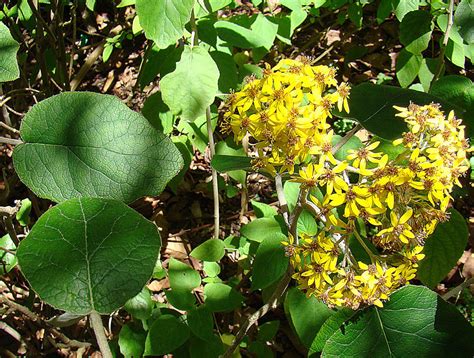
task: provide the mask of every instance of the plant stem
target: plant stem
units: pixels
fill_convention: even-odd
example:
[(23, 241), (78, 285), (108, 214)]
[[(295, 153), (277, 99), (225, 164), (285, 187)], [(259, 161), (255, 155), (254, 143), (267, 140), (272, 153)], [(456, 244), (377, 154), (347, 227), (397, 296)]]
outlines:
[(342, 146), (348, 142), (351, 137), (361, 129), (362, 129), (362, 126), (358, 123), (357, 125), (348, 132), (345, 135), (332, 149), (332, 154), (336, 153)]
[(18, 144), (24, 143), (20, 140), (16, 139), (8, 138), (1, 136), (0, 137), (0, 143), (15, 145), (20, 145)]
[[(220, 224), (219, 203), (218, 180), (217, 172), (211, 165), (212, 179), (213, 194), (214, 210), (214, 236), (217, 240), (220, 236), (219, 234), (220, 232)], [(210, 160), (212, 163), (212, 159), (215, 154), (215, 146), (212, 127), (210, 107), (207, 107), (206, 112), (207, 130), (209, 139), (210, 155)]]
[(472, 284), (474, 284), (474, 277), (471, 277), (471, 278), (467, 280), (462, 283), (441, 296), (444, 300), (447, 300), (452, 297), (459, 294), (463, 289), (471, 285)]
[(372, 262), (374, 263), (376, 262), (376, 258), (372, 252), (368, 247), (360, 235), (357, 231), (358, 230), (355, 230), (351, 233), (353, 233), (357, 240), (361, 245), (369, 256)]
[(284, 193), (282, 179), (281, 175), (277, 173), (275, 177), (275, 184), (279, 203), (285, 222), (288, 227), (290, 227), (288, 208), (287, 202)]
[(93, 329), (103, 358), (112, 358), (113, 356), (109, 346), (107, 338), (105, 334), (105, 329), (103, 325), (101, 317), (96, 311), (92, 311), (89, 315), (92, 329)]
[(440, 50), (439, 57), (439, 63), (435, 74), (430, 84), (430, 89), (435, 82), (439, 79), (443, 70), (445, 61), (444, 60), (446, 49), (449, 39), (450, 32), (454, 21), (453, 19), (454, 5), (454, 0), (450, 0), (448, 10), (448, 21), (445, 33), (444, 34), (442, 46)]

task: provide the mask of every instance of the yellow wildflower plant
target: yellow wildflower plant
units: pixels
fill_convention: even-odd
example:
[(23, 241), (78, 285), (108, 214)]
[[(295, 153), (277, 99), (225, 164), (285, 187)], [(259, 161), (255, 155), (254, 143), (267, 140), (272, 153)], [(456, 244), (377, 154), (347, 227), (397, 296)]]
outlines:
[[(379, 149), (379, 141), (369, 141), (360, 148), (348, 151), (345, 158), (335, 157), (332, 138), (333, 132), (327, 120), (335, 106), (348, 112), (349, 85), (336, 82), (334, 69), (326, 66), (313, 66), (304, 58), (300, 60), (283, 59), (273, 68), (267, 65), (262, 79), (250, 78), (240, 91), (229, 96), (223, 127), (233, 133), (236, 142), (247, 136), (257, 155), (253, 162), (254, 167), (273, 175), (286, 172), (291, 175), (291, 180), (301, 184), (300, 200), (303, 207), (313, 215), (319, 224), (319, 232), (313, 236), (295, 232), (290, 233), (288, 241), (282, 243), (294, 269), (292, 277), (307, 295), (317, 297), (330, 306), (345, 306), (356, 309), (362, 305), (375, 305), (381, 307), (393, 291), (406, 284), (416, 276), (419, 261), (424, 258), (423, 249), (426, 238), (433, 233), (438, 223), (449, 218), (447, 211), (454, 186), (461, 186), (459, 179), (468, 169), (469, 163), (465, 156), (470, 150), (464, 135), (464, 127), (451, 111), (446, 117), (437, 104), (421, 105), (411, 104), (407, 107), (395, 107), (399, 116), (406, 122), (408, 131), (392, 143), (402, 149), (400, 155), (391, 159)], [(354, 240), (367, 256), (361, 261), (360, 253), (352, 252)], [(323, 197), (317, 198), (311, 193), (314, 188), (320, 188)]]

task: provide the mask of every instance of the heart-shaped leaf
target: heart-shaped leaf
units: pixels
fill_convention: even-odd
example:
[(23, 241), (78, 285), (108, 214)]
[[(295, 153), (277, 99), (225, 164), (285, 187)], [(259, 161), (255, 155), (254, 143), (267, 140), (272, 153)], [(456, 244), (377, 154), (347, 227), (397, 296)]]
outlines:
[(355, 357), (366, 356), (368, 351), (372, 357), (446, 357), (450, 356), (471, 357), (474, 352), (474, 347), (472, 343), (474, 336), (473, 328), (455, 307), (444, 301), (437, 294), (425, 287), (417, 286), (406, 286), (393, 294), (382, 309), (373, 307), (356, 316), (344, 325), (343, 329), (338, 329), (325, 344), (321, 357)]
[(39, 196), (58, 202), (80, 196), (109, 198), (129, 202), (145, 195), (157, 195), (163, 190), (168, 181), (178, 173), (183, 164), (183, 160), (178, 150), (172, 142), (159, 131), (152, 127), (143, 116), (131, 110), (116, 97), (88, 92), (70, 92), (53, 96), (33, 106), (22, 121), (21, 134), (24, 143), (15, 147), (13, 159), (16, 171), (22, 181)]
[(19, 44), (13, 39), (7, 26), (0, 22), (0, 83), (2, 82), (13, 81), (19, 77), (19, 68), (17, 62), (16, 55), (19, 48)]
[(205, 114), (206, 108), (210, 106), (213, 102), (218, 89), (219, 71), (217, 66), (207, 50), (201, 47), (192, 47), (187, 46), (184, 50), (181, 56), (181, 60), (177, 63), (175, 71), (172, 72), (163, 77), (160, 82), (163, 100), (175, 115), (179, 115), (184, 120), (193, 121), (200, 116)]
[(42, 300), (56, 308), (76, 314), (86, 315), (93, 311), (103, 314), (109, 314), (125, 304), (127, 300), (138, 294), (151, 276), (158, 257), (161, 244), (159, 233), (153, 224), (135, 211), (119, 201), (96, 198), (75, 198), (55, 206), (42, 215), (26, 238), (20, 243), (17, 253), (20, 268), (32, 287)]
[(136, 10), (140, 20), (140, 26), (144, 29), (146, 37), (152, 40), (161, 48), (165, 48), (174, 43), (183, 35), (185, 25), (189, 22), (194, 4), (194, 0), (136, 0)]

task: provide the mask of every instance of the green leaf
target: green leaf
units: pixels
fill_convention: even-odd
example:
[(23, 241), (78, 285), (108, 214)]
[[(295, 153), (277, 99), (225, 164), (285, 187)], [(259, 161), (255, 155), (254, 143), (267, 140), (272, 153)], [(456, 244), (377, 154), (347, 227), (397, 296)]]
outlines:
[(76, 314), (86, 315), (93, 311), (103, 314), (109, 314), (124, 305), (127, 300), (138, 294), (152, 274), (161, 246), (159, 234), (155, 225), (119, 201), (95, 198), (75, 198), (54, 206), (41, 216), (25, 239), (21, 241), (17, 253), (20, 268), (31, 286), (42, 300), (56, 308)]
[(189, 266), (173, 258), (171, 258), (169, 262), (168, 274), (171, 288), (176, 291), (183, 291), (190, 292), (201, 284), (201, 279), (199, 273)]
[(27, 198), (21, 201), (21, 205), (16, 215), (16, 219), (19, 223), (22, 226), (26, 226), (28, 225), (30, 220), (29, 215), (31, 211), (32, 204), (30, 200)]
[(420, 10), (416, 10), (408, 13), (403, 19), (400, 25), (400, 42), (405, 46), (405, 50), (416, 55), (421, 53), (428, 48), (428, 46), (433, 28), (432, 18), (428, 11)]
[[(9, 252), (0, 249), (0, 275), (4, 275), (11, 271), (17, 263), (17, 259), (15, 255)], [(10, 251), (16, 251), (16, 246), (14, 242), (13, 242), (8, 234), (7, 234), (0, 238), (0, 247), (1, 247)]]
[(333, 313), (325, 304), (313, 297), (307, 298), (305, 293), (295, 287), (288, 291), (285, 301), (285, 310), (291, 323), (295, 330), (300, 340), (305, 347), (309, 348), (319, 330), (323, 324)]
[(7, 26), (0, 22), (0, 83), (5, 82), (12, 81), (18, 78), (20, 75), (16, 57), (19, 48), (19, 44), (13, 39)]
[(378, 6), (377, 11), (377, 23), (380, 24), (385, 21), (385, 19), (389, 16), (392, 11), (392, 0), (381, 0)]
[(407, 14), (412, 11), (417, 10), (420, 4), (420, 0), (392, 0), (392, 5), (394, 9), (394, 12), (398, 20), (401, 22), (405, 16)]
[(467, 44), (474, 44), (474, 2), (471, 0), (463, 0), (457, 5), (454, 17), (454, 22), (459, 29), (459, 33)]
[(136, 0), (136, 10), (140, 19), (140, 23), (145, 32), (146, 37), (152, 40), (161, 48), (165, 48), (174, 43), (183, 36), (185, 25), (189, 22), (194, 4), (194, 0)]
[(403, 49), (399, 54), (397, 59), (396, 66), (396, 75), (402, 88), (408, 87), (414, 80), (417, 76), (419, 72), (422, 62), (423, 57), (420, 55), (415, 55)]
[(454, 41), (450, 38), (446, 47), (446, 51), (445, 53), (447, 58), (455, 65), (459, 67), (464, 68), (465, 63), (464, 46)]
[(224, 352), (224, 346), (220, 336), (214, 335), (212, 337), (206, 340), (199, 339), (199, 338), (192, 335), (190, 339), (189, 352), (190, 358), (219, 358)]
[(284, 246), (280, 243), (286, 239), (286, 235), (279, 233), (275, 235), (267, 236), (260, 244), (257, 250), (253, 266), (252, 279), (252, 289), (254, 290), (266, 288), (281, 278), (286, 271), (289, 263), (289, 259), (285, 254)]
[(152, 95), (146, 99), (143, 106), (142, 111), (143, 116), (157, 129), (161, 131), (166, 135), (170, 134), (173, 130), (174, 120), (175, 119), (168, 106), (163, 102), (161, 92), (157, 92)]
[(203, 340), (212, 340), (214, 336), (214, 323), (212, 313), (204, 306), (200, 306), (189, 311), (187, 317), (187, 322), (191, 332), (199, 338)]
[(146, 338), (145, 347), (145, 356), (153, 355), (154, 356), (158, 356), (170, 353), (179, 347), (187, 341), (190, 334), (188, 326), (181, 321), (181, 319), (169, 314), (163, 314), (155, 320), (150, 329)]
[(190, 256), (203, 261), (219, 261), (225, 254), (225, 245), (223, 241), (218, 239), (209, 239), (191, 251)]
[(311, 345), (309, 353), (309, 357), (312, 357), (314, 353), (321, 352), (323, 349), (326, 342), (341, 326), (341, 325), (355, 314), (355, 311), (348, 308), (343, 308), (336, 312), (328, 318), (323, 324), (317, 334)]
[(258, 334), (257, 335), (257, 339), (264, 342), (269, 341), (271, 341), (275, 336), (280, 326), (280, 321), (276, 320), (274, 321), (270, 321), (263, 324), (259, 326)]
[(139, 294), (127, 301), (124, 306), (125, 310), (131, 314), (135, 319), (145, 320), (151, 317), (153, 308), (154, 308), (154, 303), (151, 297), (151, 293), (147, 287), (144, 287)]
[[(243, 157), (247, 157), (241, 145), (236, 144), (231, 137), (227, 137), (225, 141), (220, 141), (216, 143), (215, 150), (215, 155), (235, 156), (239, 158), (238, 161), (244, 161)], [(239, 170), (233, 170), (227, 171), (227, 174), (233, 179), (244, 185), (247, 178), (245, 170)], [(217, 162), (220, 164), (238, 165), (233, 160), (237, 158), (225, 158), (224, 163), (222, 163), (222, 157), (218, 157)], [(248, 165), (246, 169), (250, 169), (252, 165)], [(213, 159), (216, 157), (214, 155)]]
[(469, 78), (455, 75), (445, 76), (434, 82), (430, 91), (431, 94), (456, 105), (462, 108), (466, 111), (462, 117), (463, 123), (467, 125), (468, 135), (472, 136), (474, 133), (474, 84)]
[(377, 152), (381, 152), (388, 155), (389, 160), (394, 160), (402, 153), (406, 151), (406, 149), (402, 144), (395, 146), (392, 141), (389, 141), (379, 137), (375, 136), (374, 136), (372, 140), (373, 141), (379, 141), (380, 143), (378, 147), (376, 149)]
[(188, 311), (194, 308), (196, 304), (196, 300), (194, 295), (191, 291), (175, 290), (167, 290), (165, 293), (168, 301), (172, 306), (180, 310)]
[(439, 66), (440, 62), (439, 58), (433, 59), (427, 58), (423, 58), (418, 75), (418, 76), (423, 87), (424, 92), (428, 92), (435, 74)]
[(209, 262), (205, 261), (203, 264), (203, 269), (206, 275), (211, 278), (217, 277), (221, 271), (220, 265), (218, 263), (214, 262)]
[(138, 77), (139, 84), (142, 89), (151, 82), (153, 82), (159, 74), (161, 78), (167, 74), (175, 70), (177, 62), (180, 60), (184, 47), (172, 45), (162, 50), (155, 45), (146, 51), (143, 64)]
[(308, 235), (314, 235), (318, 232), (318, 227), (315, 219), (311, 213), (305, 210), (303, 210), (303, 211), (298, 219), (297, 225), (297, 229), (298, 233), (304, 233)]
[(350, 3), (348, 10), (348, 14), (349, 18), (354, 24), (358, 28), (362, 27), (363, 15), (362, 6), (358, 3), (352, 3), (351, 5)]
[(419, 264), (418, 275), (419, 279), (428, 287), (435, 287), (437, 283), (443, 279), (456, 264), (458, 259), (462, 256), (468, 239), (468, 229), (465, 218), (457, 211), (451, 208), (450, 212), (450, 219), (448, 222), (440, 223), (433, 234), (426, 239), (426, 243), (423, 252), (426, 256)]
[(258, 202), (254, 200), (250, 200), (255, 214), (257, 218), (263, 218), (261, 217), (271, 218), (278, 214), (276, 208), (267, 204)]
[(238, 83), (237, 69), (236, 64), (232, 56), (224, 52), (217, 51), (213, 51), (209, 53), (213, 60), (216, 64), (220, 73), (218, 83), (218, 88), (219, 92), (224, 93), (228, 93), (236, 88)]
[(179, 115), (183, 120), (193, 121), (200, 116), (205, 114), (206, 108), (210, 106), (213, 102), (218, 89), (219, 70), (209, 53), (202, 47), (192, 47), (186, 46), (182, 54), (181, 59), (177, 64), (176, 68), (173, 72), (168, 74), (161, 79), (160, 83), (163, 101), (168, 105), (174, 115)]
[(181, 155), (172, 142), (160, 132), (153, 128), (143, 116), (131, 110), (116, 97), (88, 92), (67, 92), (49, 98), (33, 106), (23, 119), (21, 126), (21, 136), (25, 143), (15, 146), (13, 157), (16, 171), (21, 180), (38, 196), (58, 202), (81, 196), (110, 198), (130, 202), (145, 195), (158, 195), (164, 188), (167, 182), (180, 171), (183, 161)]
[(267, 17), (260, 13), (257, 16), (255, 20), (251, 26), (252, 31), (258, 34), (261, 38), (261, 46), (258, 47), (264, 47), (267, 51), (271, 48), (275, 39), (278, 29), (278, 25), (270, 21)]
[[(197, 148), (201, 153), (204, 153), (209, 142), (207, 128), (207, 123), (206, 116), (202, 115), (192, 122), (189, 122), (185, 120), (180, 120), (178, 124), (177, 128), (181, 133), (186, 134), (193, 147)], [(214, 131), (216, 127), (218, 119), (217, 108), (213, 105), (211, 108), (211, 125)]]
[(324, 347), (321, 357), (354, 357), (365, 356), (369, 351), (371, 357), (448, 357), (452, 356), (469, 357), (474, 353), (474, 347), (472, 343), (474, 336), (473, 329), (456, 308), (444, 301), (435, 293), (425, 287), (417, 286), (406, 286), (391, 295), (390, 300), (383, 309), (373, 307), (366, 310), (359, 315), (352, 321), (345, 324), (343, 329), (336, 331), (329, 339)]
[(265, 217), (256, 219), (245, 225), (241, 227), (241, 235), (248, 239), (259, 243), (263, 241), (268, 237), (269, 237), (281, 234), (285, 232), (280, 221), (276, 217), (268, 218)]
[(219, 37), (224, 41), (233, 46), (245, 49), (264, 47), (268, 44), (268, 39), (261, 36), (262, 34), (257, 33), (257, 32), (229, 21), (220, 20), (215, 23), (214, 26), (216, 30)]
[(219, 312), (230, 311), (240, 306), (243, 300), (243, 296), (230, 286), (220, 283), (208, 283), (204, 288), (205, 300), (205, 304), (208, 309), (213, 312)]
[(211, 166), (219, 172), (224, 173), (226, 172), (251, 168), (251, 164), (252, 158), (244, 156), (227, 155), (223, 155), (215, 154), (211, 162)]
[[(349, 140), (333, 155), (339, 160), (345, 160), (347, 155), (349, 154), (348, 150), (355, 150), (363, 146), (363, 144), (361, 140), (357, 137), (353, 136), (349, 138)], [(335, 146), (342, 138), (342, 137), (338, 135), (334, 135), (332, 139), (332, 145)]]
[(124, 358), (142, 357), (143, 355), (146, 338), (146, 332), (137, 324), (129, 323), (122, 327), (120, 331), (118, 340), (118, 344), (120, 348), (120, 352), (126, 357)]
[(287, 180), (284, 184), (284, 195), (287, 201), (288, 208), (291, 213), (294, 209), (296, 205), (298, 198), (300, 190), (300, 183), (292, 182)]
[(417, 91), (390, 86), (365, 83), (352, 88), (349, 100), (350, 113), (340, 112), (334, 111), (337, 116), (356, 120), (367, 130), (385, 139), (391, 140), (400, 136), (407, 128), (404, 121), (394, 115), (399, 112), (393, 108), (394, 105), (399, 106), (406, 107), (412, 102), (420, 105), (429, 104), (432, 102), (441, 103), (443, 111), (448, 112), (455, 109), (458, 116), (462, 118), (462, 109), (451, 104), (435, 96)]

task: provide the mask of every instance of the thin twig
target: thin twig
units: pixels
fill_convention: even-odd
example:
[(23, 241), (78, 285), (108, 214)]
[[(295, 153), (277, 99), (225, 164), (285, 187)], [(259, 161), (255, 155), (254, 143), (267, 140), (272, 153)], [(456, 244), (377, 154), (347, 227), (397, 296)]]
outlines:
[(431, 82), (430, 87), (439, 79), (443, 70), (445, 62), (444, 58), (445, 56), (446, 49), (449, 39), (451, 29), (454, 22), (453, 16), (454, 8), (454, 0), (450, 0), (448, 10), (448, 21), (445, 33), (444, 34), (443, 40), (439, 55), (439, 63), (435, 74)]
[(59, 331), (55, 328), (50, 326), (48, 322), (41, 320), (41, 318), (26, 307), (19, 304), (9, 299), (4, 296), (0, 296), (0, 304), (5, 304), (15, 311), (16, 311), (24, 315), (34, 322), (41, 321), (47, 325), (49, 330), (68, 346), (72, 348), (86, 348), (90, 346), (90, 343), (77, 341), (78, 340), (73, 340), (69, 338), (64, 334)]
[(332, 149), (332, 154), (336, 153), (341, 147), (349, 141), (351, 137), (355, 135), (361, 128), (362, 130), (362, 126), (358, 123), (357, 125), (348, 132), (345, 135)]
[(441, 296), (444, 300), (447, 300), (452, 297), (457, 295), (458, 294), (465, 288), (471, 285), (472, 284), (474, 284), (474, 277), (471, 277), (471, 278), (467, 280), (462, 283)]
[[(2, 104), (1, 109), (3, 118), (5, 122), (8, 126), (12, 126), (12, 123), (8, 112), (6, 108)], [(3, 90), (1, 82), (0, 85), (0, 97), (3, 98)]]
[(109, 346), (107, 338), (105, 334), (105, 329), (102, 322), (101, 316), (97, 312), (93, 311), (89, 314), (91, 326), (94, 332), (103, 358), (112, 358), (113, 356)]
[(16, 139), (8, 138), (1, 136), (0, 137), (0, 143), (7, 144), (16, 145), (20, 145), (18, 144), (24, 143), (20, 140)]
[[(211, 165), (212, 177), (213, 196), (214, 208), (214, 236), (217, 240), (220, 236), (220, 216), (219, 203), (218, 180), (217, 172)], [(212, 163), (212, 159), (215, 154), (215, 146), (212, 127), (210, 107), (207, 107), (206, 110), (207, 132), (208, 132), (210, 153), (210, 160)]]
[(19, 134), (20, 132), (20, 131), (0, 121), (0, 126), (9, 131), (15, 134)]

